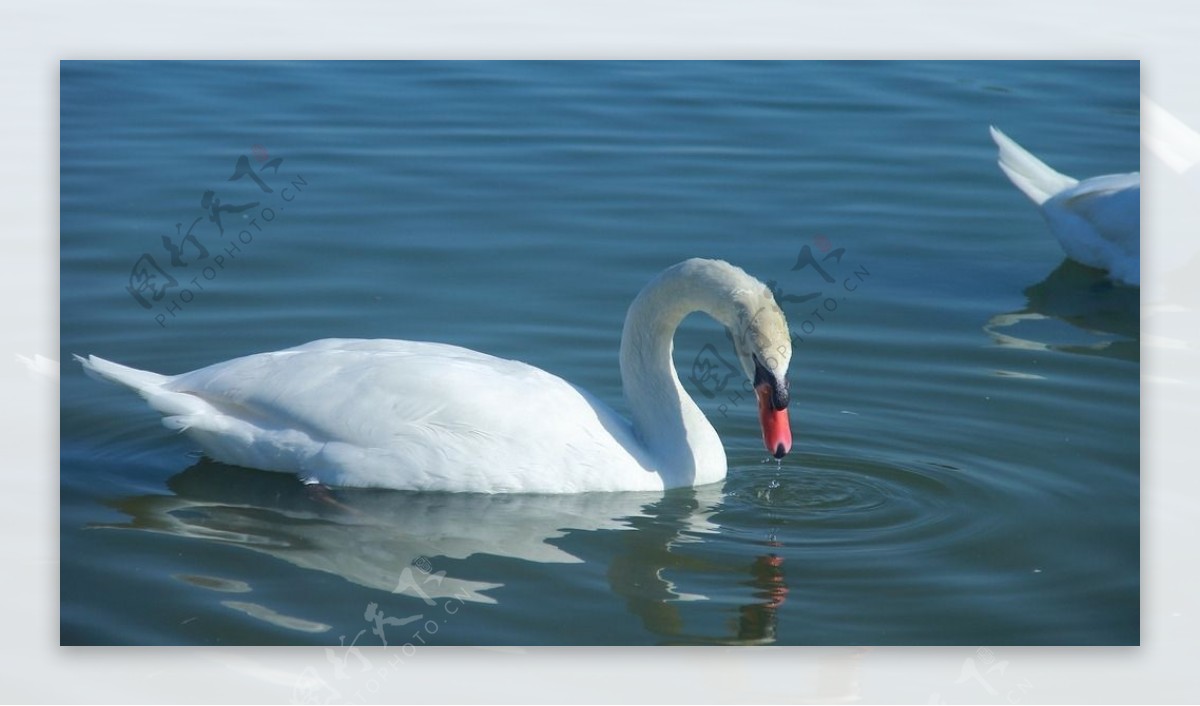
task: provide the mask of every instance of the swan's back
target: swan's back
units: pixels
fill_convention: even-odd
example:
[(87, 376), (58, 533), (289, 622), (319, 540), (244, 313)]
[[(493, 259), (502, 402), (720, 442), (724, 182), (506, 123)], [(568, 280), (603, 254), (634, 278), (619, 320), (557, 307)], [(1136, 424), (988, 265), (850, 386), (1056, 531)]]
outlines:
[(1133, 173), (1101, 176), (1089, 179), (1057, 194), (1043, 205), (1043, 213), (1067, 255), (1078, 262), (1110, 271), (1117, 278), (1132, 284), (1137, 284), (1140, 258), (1140, 174)]

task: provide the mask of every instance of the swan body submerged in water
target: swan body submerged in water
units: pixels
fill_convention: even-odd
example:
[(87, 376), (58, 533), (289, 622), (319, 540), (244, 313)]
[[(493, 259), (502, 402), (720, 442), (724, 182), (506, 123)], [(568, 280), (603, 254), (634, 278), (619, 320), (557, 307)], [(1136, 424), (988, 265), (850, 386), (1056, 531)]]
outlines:
[(1068, 257), (1085, 265), (1108, 271), (1110, 278), (1123, 283), (1136, 286), (1140, 284), (1140, 173), (1104, 175), (1080, 181), (1052, 169), (994, 127), (990, 127), (991, 134), (999, 149), (999, 166), (1012, 182), (1039, 207), (1051, 230)]
[(291, 473), (329, 485), (437, 491), (555, 493), (656, 490), (713, 483), (726, 477), (726, 455), (716, 431), (683, 388), (672, 362), (673, 334), (684, 317), (699, 310), (728, 328), (741, 366), (756, 391), (765, 446), (778, 459), (791, 448), (786, 374), (791, 355), (790, 336), (784, 316), (768, 287), (739, 268), (719, 260), (691, 259), (664, 270), (642, 290), (628, 310), (622, 335), (620, 366), (624, 392), (632, 418), (627, 420), (595, 397), (558, 377), (526, 364), (446, 344), (392, 340), (326, 339), (280, 351), (244, 356), (173, 377), (131, 368), (93, 356), (77, 358), (90, 375), (131, 387), (162, 415), (165, 426), (185, 432), (214, 459), (231, 464)]

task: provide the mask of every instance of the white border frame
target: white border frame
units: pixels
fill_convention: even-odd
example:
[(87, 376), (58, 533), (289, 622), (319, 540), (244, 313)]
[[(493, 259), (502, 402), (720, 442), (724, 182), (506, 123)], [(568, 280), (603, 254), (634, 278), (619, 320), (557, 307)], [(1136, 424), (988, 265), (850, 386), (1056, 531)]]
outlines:
[(1021, 1), (1004, 4), (859, 1), (838, 3), (611, 0), (510, 2), (448, 0), (438, 3), (215, 0), (202, 4), (136, 2), (87, 3), (66, 1), (5, 5), (0, 14), (4, 99), (0, 104), (0, 193), (5, 263), (0, 379), (6, 392), (0, 425), (8, 454), (1, 515), (0, 550), (7, 564), (0, 590), (5, 672), (0, 699), (38, 702), (286, 702), (293, 698), (297, 675), (326, 659), (321, 649), (211, 648), (63, 648), (58, 646), (58, 394), (56, 357), (58, 346), (58, 62), (62, 59), (137, 58), (1103, 58), (1143, 60), (1143, 170), (1148, 187), (1144, 206), (1142, 486), (1142, 648), (997, 648), (990, 656), (1028, 690), (990, 693), (981, 685), (956, 684), (966, 663), (990, 658), (975, 648), (556, 649), (426, 648), (403, 668), (345, 700), (447, 702), (773, 702), (850, 700), (904, 702), (1176, 702), (1200, 699), (1191, 663), (1195, 653), (1200, 555), (1195, 545), (1200, 507), (1200, 458), (1188, 441), (1200, 416), (1196, 393), (1200, 379), (1200, 287), (1154, 285), (1199, 280), (1200, 108), (1197, 5), (1184, 2), (1113, 3)]

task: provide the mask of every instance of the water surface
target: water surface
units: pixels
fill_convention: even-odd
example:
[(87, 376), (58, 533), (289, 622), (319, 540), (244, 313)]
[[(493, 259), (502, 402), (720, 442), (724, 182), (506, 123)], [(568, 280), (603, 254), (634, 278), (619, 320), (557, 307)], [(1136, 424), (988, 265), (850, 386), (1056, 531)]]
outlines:
[(66, 644), (393, 644), (420, 638), (430, 644), (1130, 644), (1139, 642), (1139, 295), (1064, 259), (1033, 206), (1000, 174), (986, 126), (993, 123), (1059, 170), (1078, 177), (1138, 169), (1138, 67), (1136, 63), (65, 63), (61, 83), (61, 359), (84, 352), (167, 374), (328, 336), (445, 341), (542, 366), (623, 409), (616, 360), (624, 311), (637, 291), (661, 269), (691, 256), (725, 258), (774, 286), (795, 335), (792, 370), (794, 450), (780, 465), (764, 457), (753, 405), (725, 366), (733, 351), (715, 323), (692, 316), (675, 339), (678, 371), (723, 438), (731, 467), (725, 483), (680, 492), (559, 497), (448, 495), (305, 487), (292, 476), (225, 466), (201, 457), (187, 439), (164, 429), (140, 399), (64, 363), (61, 384), (61, 639)]

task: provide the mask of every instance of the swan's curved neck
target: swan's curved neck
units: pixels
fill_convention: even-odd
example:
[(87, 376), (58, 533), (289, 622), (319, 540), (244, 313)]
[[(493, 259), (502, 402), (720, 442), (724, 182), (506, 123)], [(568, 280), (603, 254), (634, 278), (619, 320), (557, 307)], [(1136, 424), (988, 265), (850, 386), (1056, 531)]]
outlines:
[(732, 327), (734, 315), (729, 293), (731, 288), (718, 272), (681, 263), (665, 271), (647, 285), (632, 303), (626, 317), (622, 338), (620, 364), (624, 393), (630, 409), (635, 432), (656, 462), (669, 485), (695, 485), (720, 480), (726, 474), (726, 458), (720, 438), (703, 413), (683, 388), (673, 363), (673, 336), (678, 326), (688, 314), (699, 311), (708, 314), (728, 328)]

